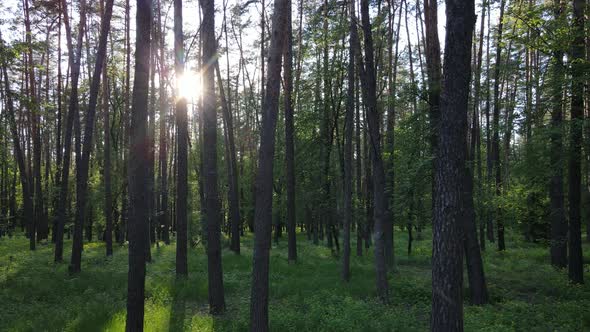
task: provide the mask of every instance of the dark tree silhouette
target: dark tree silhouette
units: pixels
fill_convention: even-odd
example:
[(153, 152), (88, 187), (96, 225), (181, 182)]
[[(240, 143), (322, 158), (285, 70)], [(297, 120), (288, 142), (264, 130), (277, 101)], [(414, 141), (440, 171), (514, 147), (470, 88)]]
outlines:
[(463, 200), (468, 199), (463, 192), (463, 179), (466, 175), (467, 129), (467, 121), (469, 86), (471, 71), (471, 43), (475, 21), (474, 0), (446, 0), (446, 32), (439, 122), (437, 163), (435, 177), (436, 193), (434, 209), (433, 233), (432, 280), (432, 304), (431, 331), (463, 331), (462, 269), (463, 249), (462, 241), (464, 222)]
[(134, 80), (131, 108), (130, 140), (128, 166), (129, 196), (129, 218), (128, 222), (129, 258), (126, 328), (127, 332), (136, 331), (143, 331), (146, 263), (145, 257), (146, 253), (145, 249), (148, 231), (148, 170), (145, 166), (149, 163), (148, 146), (148, 133), (147, 129), (150, 58), (152, 11), (152, 0), (136, 0), (136, 42)]

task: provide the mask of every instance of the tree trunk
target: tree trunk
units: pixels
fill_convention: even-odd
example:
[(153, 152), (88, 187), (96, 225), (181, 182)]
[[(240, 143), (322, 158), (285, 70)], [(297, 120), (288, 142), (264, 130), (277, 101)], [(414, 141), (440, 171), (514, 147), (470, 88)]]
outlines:
[(380, 133), (379, 126), (379, 117), (377, 105), (376, 86), (376, 76), (374, 62), (373, 43), (370, 18), (369, 15), (369, 4), (368, 0), (361, 0), (361, 12), (365, 51), (364, 60), (364, 65), (360, 57), (360, 43), (357, 41), (357, 55), (359, 58), (360, 75), (363, 87), (362, 91), (366, 106), (366, 117), (368, 125), (369, 135), (369, 152), (372, 163), (372, 174), (374, 218), (375, 260), (377, 295), (383, 303), (387, 303), (389, 299), (388, 291), (387, 268), (385, 253), (385, 231), (387, 223), (391, 222), (387, 198), (385, 194), (385, 173), (383, 164)]
[(275, 0), (272, 27), (271, 42), (269, 51), (267, 88), (263, 105), (263, 112), (258, 165), (256, 180), (255, 225), (253, 264), (250, 310), (250, 330), (254, 332), (265, 332), (269, 330), (268, 319), (269, 273), (269, 254), (271, 243), (272, 217), (273, 173), (273, 165), (275, 145), (275, 134), (279, 104), (279, 99), (281, 75), (281, 64), (285, 41), (283, 35), (287, 29), (288, 16), (287, 11), (291, 10), (288, 0)]
[(436, 159), (438, 156), (438, 138), (440, 110), (441, 78), (441, 63), (440, 44), (438, 34), (438, 17), (437, 0), (424, 0), (425, 29), (426, 31), (426, 62), (428, 74), (428, 102), (429, 106), (430, 138), (431, 151), (433, 160), (432, 165), (432, 170), (433, 178), (431, 190), (432, 213), (434, 214), (437, 194), (436, 190), (437, 186), (434, 180), (437, 173), (437, 163)]
[(187, 251), (188, 239), (188, 223), (187, 219), (188, 207), (187, 203), (188, 197), (188, 140), (187, 103), (186, 98), (180, 95), (180, 80), (184, 72), (183, 20), (182, 7), (182, 0), (174, 0), (174, 44), (176, 83), (176, 117), (177, 135), (176, 139), (177, 153), (176, 202), (176, 229), (177, 233), (176, 254), (176, 275), (184, 277), (188, 275)]
[(168, 115), (168, 103), (165, 82), (165, 77), (167, 70), (165, 59), (165, 34), (163, 31), (161, 21), (161, 2), (158, 0), (158, 23), (160, 42), (160, 68), (159, 79), (160, 77), (159, 90), (160, 94), (159, 98), (160, 112), (159, 153), (160, 197), (160, 209), (159, 213), (160, 217), (159, 223), (162, 229), (161, 237), (166, 245), (170, 244), (168, 210), (168, 169), (167, 165), (168, 159), (167, 130), (166, 122)]
[(568, 172), (569, 192), (569, 243), (568, 276), (572, 283), (580, 284), (583, 283), (583, 256), (581, 244), (581, 153), (584, 100), (583, 95), (585, 74), (584, 59), (584, 12), (586, 5), (585, 0), (572, 0), (573, 4), (573, 18), (574, 38), (571, 52), (572, 62), (572, 74), (571, 117), (569, 168)]
[(104, 182), (105, 200), (104, 211), (106, 226), (105, 232), (106, 252), (106, 256), (112, 256), (113, 252), (112, 242), (113, 224), (113, 210), (111, 172), (111, 133), (109, 107), (109, 90), (107, 72), (107, 64), (105, 58), (105, 64), (102, 71), (103, 79), (102, 102), (104, 121)]
[(71, 31), (66, 1), (62, 0), (62, 9), (68, 49), (71, 80), (68, 111), (67, 115), (64, 142), (64, 150), (58, 205), (57, 228), (55, 246), (55, 262), (61, 262), (63, 259), (63, 238), (64, 228), (66, 221), (66, 211), (69, 186), (69, 176), (71, 156), (72, 138), (72, 133), (74, 122), (76, 115), (79, 111), (78, 88), (78, 82), (80, 73), (80, 69), (82, 42), (86, 17), (86, 1), (82, 0), (80, 4), (81, 9), (79, 29), (77, 39), (77, 48), (74, 54), (74, 49), (72, 43)]
[(146, 269), (145, 254), (145, 243), (147, 239), (146, 235), (148, 231), (148, 201), (149, 196), (147, 183), (148, 177), (148, 171), (145, 166), (149, 162), (148, 149), (148, 134), (147, 130), (150, 58), (150, 54), (152, 15), (152, 2), (147, 0), (137, 0), (136, 21), (136, 41), (134, 82), (131, 115), (129, 156), (128, 160), (129, 192), (129, 216), (128, 227), (129, 249), (129, 264), (127, 302), (126, 331), (143, 331), (145, 280)]
[(221, 211), (217, 180), (217, 130), (216, 99), (214, 87), (214, 69), (216, 65), (216, 46), (214, 16), (214, 0), (200, 0), (203, 11), (203, 21), (201, 27), (201, 36), (203, 45), (202, 64), (210, 64), (202, 69), (203, 81), (203, 173), (203, 184), (205, 199), (205, 216), (207, 224), (207, 244), (208, 266), (209, 296), (210, 313), (219, 314), (225, 310), (224, 291), (222, 271), (220, 233)]
[(354, 47), (357, 42), (355, 14), (355, 1), (351, 0), (349, 7), (351, 20), (350, 21), (349, 57), (348, 70), (348, 81), (346, 109), (344, 128), (344, 189), (344, 230), (343, 247), (344, 245), (341, 278), (347, 282), (350, 280), (350, 229), (353, 218), (352, 199), (352, 183), (353, 179), (352, 170), (352, 147), (354, 119), (355, 73), (354, 69), (355, 65), (355, 61), (354, 57), (355, 53)]
[[(493, 119), (493, 123), (492, 127), (493, 133), (491, 151), (491, 168), (490, 172), (494, 172), (495, 176), (495, 194), (498, 198), (502, 191), (502, 183), (500, 159), (499, 119), (500, 115), (500, 95), (499, 86), (501, 78), (500, 73), (501, 62), (502, 40), (503, 25), (504, 9), (506, 0), (501, 0), (500, 7), (500, 12), (498, 28), (495, 64), (494, 75), (494, 96)], [(504, 224), (501, 209), (498, 205), (496, 208), (496, 219), (498, 243), (498, 250), (501, 251), (505, 250), (504, 231)]]
[[(292, 73), (293, 61), (293, 46), (292, 23), (291, 0), (288, 0), (286, 26), (287, 39), (284, 52), (284, 83), (285, 81), (284, 96), (285, 124), (285, 153), (286, 175), (287, 222), (288, 242), (288, 262), (295, 262), (297, 259), (296, 230), (295, 188), (295, 162), (294, 133), (293, 106), (293, 99), (292, 95), (293, 85), (293, 77)], [(299, 59), (301, 60), (303, 56), (300, 49)]]
[(83, 243), (82, 232), (86, 210), (86, 202), (88, 194), (88, 177), (90, 160), (90, 156), (93, 140), (93, 131), (102, 70), (106, 57), (106, 51), (108, 34), (110, 29), (110, 22), (112, 14), (113, 0), (106, 0), (105, 12), (101, 22), (101, 27), (99, 43), (93, 75), (90, 90), (89, 102), (85, 122), (83, 149), (80, 166), (78, 168), (80, 172), (77, 175), (78, 188), (80, 189), (76, 206), (76, 216), (74, 228), (74, 236), (71, 260), (69, 268), (70, 273), (75, 273), (80, 272), (81, 266), (82, 244)]
[(28, 220), (29, 228), (28, 232), (30, 244), (30, 250), (35, 250), (36, 246), (37, 235), (43, 237), (41, 230), (39, 228), (39, 234), (37, 234), (38, 227), (47, 222), (43, 220), (43, 199), (41, 169), (41, 142), (39, 125), (40, 119), (40, 108), (37, 102), (35, 76), (32, 46), (32, 36), (29, 15), (29, 0), (24, 0), (25, 23), (26, 35), (26, 41), (28, 45), (27, 53), (28, 59), (27, 65), (29, 82), (27, 91), (29, 98), (29, 118), (31, 126), (30, 131), (33, 143), (33, 158), (32, 191), (34, 199), (33, 218)]
[(435, 179), (436, 191), (433, 228), (432, 287), (432, 306), (431, 331), (463, 331), (462, 266), (463, 249), (461, 241), (464, 227), (464, 200), (472, 197), (465, 197), (463, 179), (468, 176), (466, 172), (467, 132), (467, 121), (469, 86), (471, 71), (471, 44), (474, 24), (476, 19), (473, 0), (461, 1), (446, 0), (446, 30), (444, 58), (444, 65), (441, 94), (440, 120), (438, 124), (438, 148)]
[[(479, 121), (480, 117), (481, 85), (481, 78), (483, 59), (483, 46), (485, 25), (486, 9), (485, 1), (482, 5), (481, 22), (480, 26), (477, 56), (477, 61), (474, 76), (475, 81), (474, 84), (475, 89), (474, 96), (474, 101), (472, 137), (470, 153), (471, 159), (477, 159), (477, 174), (478, 178), (477, 185), (477, 192), (476, 211), (482, 211), (481, 201), (482, 197), (482, 178), (481, 174), (482, 170), (481, 166), (480, 142), (481, 128)], [(479, 226), (479, 244), (482, 251), (485, 251), (485, 224), (483, 216), (476, 215), (476, 219)]]
[[(551, 108), (551, 130), (549, 135), (550, 141), (550, 164), (551, 176), (549, 186), (550, 202), (551, 212), (550, 216), (551, 224), (551, 247), (550, 251), (551, 259), (551, 264), (559, 268), (565, 268), (567, 265), (567, 222), (564, 207), (563, 158), (562, 151), (563, 147), (562, 134), (563, 105), (562, 105), (564, 69), (563, 60), (563, 52), (557, 50), (553, 55), (552, 63)], [(556, 20), (560, 19), (564, 9), (564, 3), (560, 1), (555, 1), (554, 8), (554, 14)]]

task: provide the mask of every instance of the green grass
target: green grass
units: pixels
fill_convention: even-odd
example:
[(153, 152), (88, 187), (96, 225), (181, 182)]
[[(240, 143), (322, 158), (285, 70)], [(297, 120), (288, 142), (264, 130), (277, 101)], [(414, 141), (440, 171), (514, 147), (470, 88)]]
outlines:
[[(328, 248), (311, 245), (301, 233), (298, 238), (299, 263), (288, 265), (286, 258), (286, 239), (272, 249), (270, 283), (270, 328), (276, 331), (425, 331), (429, 325), (431, 285), (430, 259), (431, 251), (430, 234), (425, 234), (426, 240), (415, 241), (412, 256), (406, 254), (406, 233), (398, 231), (396, 235), (396, 268), (389, 276), (392, 302), (389, 306), (380, 305), (375, 297), (373, 255), (365, 253), (363, 257), (352, 256), (352, 280), (347, 284), (340, 280), (340, 260), (332, 256)], [(127, 251), (125, 247), (116, 248), (113, 258), (105, 259), (103, 243), (89, 243), (84, 246), (82, 273), (69, 277), (66, 264), (53, 264), (53, 246), (40, 245), (35, 253), (28, 251), (28, 242), (22, 237), (0, 239), (0, 331), (123, 331), (125, 322)], [(493, 303), (482, 307), (465, 306), (465, 330), (470, 331), (590, 331), (590, 285), (572, 286), (567, 282), (567, 271), (556, 271), (548, 263), (548, 249), (542, 246), (523, 242), (512, 235), (508, 240), (506, 252), (499, 253), (489, 246), (484, 258), (489, 289)], [(208, 315), (206, 257), (202, 248), (190, 248), (188, 280), (175, 281), (175, 245), (152, 248), (154, 262), (148, 265), (146, 285), (145, 326), (147, 331), (248, 331), (252, 241), (251, 235), (242, 240), (242, 255), (237, 256), (227, 250), (222, 254), (227, 311), (223, 316), (213, 317)], [(590, 247), (585, 243), (586, 258), (590, 253)]]

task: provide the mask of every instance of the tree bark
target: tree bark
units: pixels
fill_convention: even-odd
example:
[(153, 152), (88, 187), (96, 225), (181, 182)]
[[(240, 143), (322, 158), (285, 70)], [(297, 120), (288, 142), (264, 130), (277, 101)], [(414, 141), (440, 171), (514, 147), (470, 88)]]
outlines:
[(76, 273), (80, 272), (81, 268), (82, 242), (83, 243), (82, 231), (86, 212), (86, 201), (88, 194), (88, 177), (90, 160), (90, 156), (93, 140), (93, 131), (102, 71), (106, 56), (107, 39), (110, 28), (110, 22), (112, 14), (113, 0), (106, 0), (105, 12), (101, 22), (101, 27), (98, 50), (90, 90), (89, 102), (87, 112), (85, 119), (85, 125), (83, 147), (80, 166), (78, 167), (79, 173), (77, 175), (78, 188), (80, 189), (76, 206), (76, 215), (71, 260), (69, 268), (70, 273)]
[(68, 49), (70, 73), (71, 76), (69, 102), (66, 124), (64, 142), (64, 149), (63, 162), (61, 172), (60, 188), (58, 204), (57, 226), (54, 262), (61, 262), (63, 259), (63, 236), (66, 219), (66, 211), (69, 186), (69, 176), (72, 145), (72, 133), (74, 122), (76, 115), (79, 111), (78, 88), (78, 83), (80, 72), (80, 68), (82, 43), (86, 18), (86, 4), (85, 0), (81, 0), (80, 7), (80, 18), (79, 29), (77, 39), (77, 47), (74, 54), (74, 48), (72, 44), (71, 30), (66, 1), (62, 0), (62, 9)]
[(572, 283), (583, 284), (583, 256), (581, 244), (581, 155), (583, 115), (584, 98), (583, 97), (585, 73), (584, 60), (584, 14), (586, 3), (584, 0), (572, 0), (573, 4), (573, 21), (574, 35), (573, 44), (571, 48), (572, 66), (572, 73), (571, 116), (569, 168), (568, 174), (569, 190), (569, 245), (568, 274), (569, 278)]
[[(471, 160), (476, 159), (477, 165), (477, 173), (478, 179), (476, 187), (477, 191), (476, 211), (482, 211), (481, 201), (482, 199), (482, 178), (481, 155), (480, 150), (481, 142), (480, 138), (481, 134), (480, 115), (481, 87), (481, 78), (483, 59), (483, 46), (485, 25), (486, 9), (485, 0), (482, 3), (481, 23), (480, 27), (478, 44), (477, 59), (474, 76), (475, 81), (474, 84), (475, 91), (474, 96), (473, 125), (471, 139), (472, 137), (470, 152)], [(485, 226), (484, 217), (477, 215), (476, 220), (479, 225), (479, 244), (482, 251), (485, 251)]]
[(202, 92), (203, 96), (203, 184), (205, 199), (205, 216), (207, 224), (207, 245), (208, 265), (209, 297), (210, 313), (219, 314), (225, 310), (224, 291), (222, 271), (220, 233), (221, 219), (221, 210), (218, 190), (217, 159), (217, 130), (216, 97), (214, 88), (214, 69), (217, 63), (214, 15), (214, 0), (200, 0), (203, 11), (203, 21), (201, 27), (201, 36), (203, 45), (202, 62), (205, 66), (202, 70), (203, 80)]
[(433, 225), (432, 293), (431, 331), (463, 331), (462, 266), (463, 248), (461, 242), (464, 227), (463, 222), (464, 217), (463, 200), (472, 198), (464, 195), (463, 180), (466, 176), (467, 128), (468, 97), (471, 72), (471, 42), (475, 21), (474, 0), (465, 1), (446, 0), (446, 29), (443, 78), (442, 80), (440, 116), (438, 136), (438, 152), (435, 178), (436, 196)]
[(268, 332), (269, 260), (269, 254), (271, 243), (272, 217), (273, 173), (273, 165), (275, 145), (275, 134), (279, 104), (282, 56), (285, 42), (283, 35), (287, 28), (288, 15), (287, 11), (291, 10), (288, 0), (275, 0), (272, 23), (271, 42), (269, 51), (267, 87), (264, 101), (258, 165), (256, 180), (255, 225), (252, 282), (250, 306), (250, 331), (255, 332)]
[[(355, 53), (354, 46), (357, 41), (355, 19), (350, 19), (350, 26), (349, 54), (348, 73), (348, 82), (346, 108), (344, 131), (344, 201), (344, 221), (343, 256), (341, 278), (347, 282), (350, 280), (350, 229), (353, 218), (352, 199), (352, 183), (353, 179), (352, 170), (352, 149), (354, 118), (355, 74), (354, 68), (355, 66)], [(355, 18), (355, 1), (351, 0), (349, 5), (350, 15), (351, 18)]]
[[(492, 129), (493, 133), (491, 151), (491, 164), (492, 168), (489, 172), (494, 172), (495, 176), (495, 196), (500, 197), (502, 190), (502, 183), (500, 159), (499, 119), (500, 115), (500, 95), (499, 86), (501, 78), (500, 75), (501, 60), (502, 42), (503, 24), (504, 10), (506, 0), (501, 0), (500, 7), (500, 12), (498, 28), (497, 39), (494, 75), (494, 96), (493, 119)], [(504, 224), (500, 207), (496, 206), (496, 219), (498, 243), (498, 250), (501, 251), (505, 250), (504, 229)]]
[[(563, 132), (562, 124), (563, 114), (563, 78), (564, 74), (563, 51), (557, 51), (553, 53), (552, 62), (552, 71), (551, 100), (550, 145), (550, 164), (551, 176), (549, 186), (550, 204), (551, 212), (550, 216), (551, 224), (551, 246), (550, 250), (551, 260), (551, 264), (559, 268), (565, 268), (567, 265), (567, 236), (568, 230), (564, 207), (563, 158), (562, 152), (563, 146), (563, 140), (562, 136)], [(556, 20), (560, 19), (563, 13), (564, 5), (563, 1), (555, 1), (554, 6), (554, 15)]]
[(129, 157), (128, 161), (129, 191), (129, 219), (128, 224), (129, 256), (126, 328), (127, 332), (136, 331), (143, 331), (145, 280), (146, 269), (145, 254), (145, 243), (147, 239), (146, 235), (148, 231), (148, 200), (149, 196), (147, 183), (148, 171), (145, 166), (149, 162), (148, 149), (148, 134), (147, 130), (150, 58), (152, 14), (152, 2), (148, 0), (137, 0), (136, 19), (136, 42), (134, 83), (131, 114)]
[(362, 91), (366, 106), (366, 117), (368, 125), (369, 137), (369, 152), (372, 164), (373, 208), (374, 228), (376, 283), (377, 293), (380, 300), (385, 304), (389, 301), (387, 274), (387, 268), (385, 250), (385, 231), (388, 222), (391, 222), (387, 198), (385, 192), (385, 173), (383, 163), (379, 125), (380, 121), (377, 107), (376, 86), (376, 76), (374, 62), (373, 43), (370, 18), (369, 13), (369, 4), (368, 0), (361, 0), (361, 12), (365, 51), (364, 58), (364, 64), (360, 57), (360, 44), (358, 41), (356, 46), (361, 79), (363, 88)]
[(159, 164), (160, 186), (159, 190), (160, 194), (160, 209), (159, 213), (160, 217), (159, 223), (162, 229), (161, 236), (166, 244), (170, 244), (168, 209), (168, 154), (167, 131), (166, 123), (168, 115), (168, 103), (165, 82), (165, 77), (167, 70), (165, 59), (165, 35), (162, 28), (161, 19), (161, 2), (158, 0), (158, 23), (160, 42), (160, 69), (159, 76), (160, 80), (159, 87), (160, 122), (159, 133)]
[[(285, 126), (285, 153), (286, 175), (287, 222), (288, 242), (288, 262), (294, 262), (297, 260), (296, 229), (295, 189), (295, 159), (294, 136), (293, 103), (292, 91), (293, 89), (293, 77), (292, 73), (293, 61), (293, 46), (292, 21), (291, 0), (288, 0), (286, 26), (287, 39), (284, 52), (284, 83), (285, 81), (284, 94)], [(302, 59), (301, 49), (299, 49), (299, 58)]]
[(28, 111), (29, 109), (30, 132), (33, 143), (33, 164), (31, 177), (32, 183), (32, 192), (34, 201), (33, 212), (33, 217), (27, 221), (29, 229), (28, 232), (30, 246), (30, 250), (36, 250), (36, 245), (37, 235), (42, 238), (42, 234), (37, 234), (37, 228), (45, 223), (43, 219), (43, 200), (41, 170), (41, 142), (39, 126), (40, 117), (39, 113), (40, 109), (37, 101), (35, 75), (33, 58), (31, 25), (29, 16), (29, 0), (23, 0), (25, 19), (26, 41), (28, 45), (26, 55), (28, 60), (26, 68), (28, 69), (28, 89), (27, 93), (29, 98)]
[(107, 71), (107, 60), (105, 54), (105, 63), (102, 72), (103, 77), (102, 102), (104, 121), (104, 176), (104, 182), (105, 200), (104, 211), (106, 226), (105, 232), (106, 252), (106, 256), (112, 256), (113, 252), (112, 242), (113, 242), (112, 234), (113, 230), (113, 211), (112, 190), (111, 169), (112, 165), (111, 160), (111, 133), (109, 107), (109, 89)]
[(177, 152), (176, 203), (176, 229), (177, 233), (176, 250), (176, 275), (184, 277), (188, 276), (188, 260), (187, 256), (188, 234), (188, 223), (187, 219), (188, 207), (187, 203), (188, 197), (188, 138), (187, 101), (185, 97), (180, 95), (180, 79), (184, 73), (184, 59), (183, 26), (182, 0), (174, 0), (174, 39), (175, 66), (176, 80), (176, 116), (177, 138), (176, 136)]

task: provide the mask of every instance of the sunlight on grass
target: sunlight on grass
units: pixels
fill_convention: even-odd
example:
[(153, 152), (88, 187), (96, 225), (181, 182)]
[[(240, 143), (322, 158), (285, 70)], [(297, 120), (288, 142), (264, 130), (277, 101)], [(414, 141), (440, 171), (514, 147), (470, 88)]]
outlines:
[[(423, 232), (425, 240), (415, 241), (412, 255), (407, 254), (407, 233), (395, 230), (396, 263), (394, 272), (389, 274), (391, 305), (383, 306), (375, 299), (373, 251), (363, 251), (363, 257), (351, 256), (351, 283), (343, 283), (340, 278), (341, 258), (323, 245), (315, 246), (308, 241), (305, 234), (298, 234), (299, 261), (288, 265), (286, 253), (287, 241), (283, 239), (271, 249), (269, 318), (272, 331), (423, 331), (428, 328), (430, 311), (431, 281), (430, 261), (431, 250), (430, 231)], [(82, 272), (77, 276), (68, 276), (66, 263), (54, 265), (53, 260), (53, 247), (41, 244), (36, 252), (29, 252), (26, 238), (0, 239), (0, 331), (124, 331), (125, 321), (127, 262), (127, 247), (116, 247), (113, 258), (105, 258), (104, 245), (97, 242), (84, 245)], [(492, 304), (482, 307), (465, 306), (465, 329), (469, 331), (508, 331), (524, 326), (537, 326), (539, 330), (580, 331), (590, 328), (590, 285), (573, 286), (568, 283), (566, 271), (558, 271), (550, 267), (547, 247), (536, 244), (525, 244), (513, 234), (508, 239), (508, 250), (501, 254), (491, 247), (483, 256)], [(183, 281), (175, 278), (175, 244), (152, 249), (153, 262), (147, 265), (145, 331), (243, 331), (249, 329), (249, 305), (253, 236), (248, 234), (242, 240), (242, 255), (237, 255), (226, 249), (222, 252), (227, 313), (216, 318), (208, 314), (207, 293), (207, 258), (203, 247), (191, 248), (189, 252), (189, 277)], [(66, 241), (64, 257), (69, 258), (71, 242)], [(585, 253), (589, 252), (588, 244), (584, 244)], [(468, 291), (466, 287), (465, 296), (467, 305)]]

